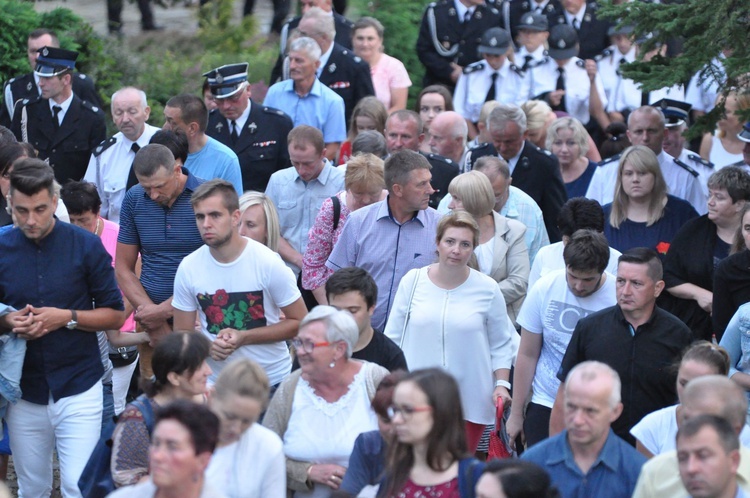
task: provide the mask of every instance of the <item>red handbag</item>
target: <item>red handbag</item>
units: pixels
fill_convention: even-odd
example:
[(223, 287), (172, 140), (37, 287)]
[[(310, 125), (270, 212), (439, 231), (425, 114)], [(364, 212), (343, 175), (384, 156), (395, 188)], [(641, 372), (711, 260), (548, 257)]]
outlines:
[(498, 397), (496, 407), (496, 418), (495, 425), (490, 435), (489, 441), (488, 460), (495, 459), (503, 459), (512, 457), (513, 454), (507, 443), (507, 435), (505, 431), (504, 420), (503, 416), (504, 412), (504, 406), (502, 398)]

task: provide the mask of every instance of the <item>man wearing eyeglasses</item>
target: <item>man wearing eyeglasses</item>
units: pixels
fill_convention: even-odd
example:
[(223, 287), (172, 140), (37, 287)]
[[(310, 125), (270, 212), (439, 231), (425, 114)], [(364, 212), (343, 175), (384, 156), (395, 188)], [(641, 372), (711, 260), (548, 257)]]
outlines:
[[(227, 363), (239, 358), (249, 358), (260, 364), (268, 375), (271, 386), (277, 386), (291, 371), (291, 361), (285, 341), (295, 336), (300, 320), (306, 315), (306, 309), (296, 285), (295, 277), (278, 256), (264, 245), (238, 235), (240, 217), (238, 196), (232, 185), (220, 178), (202, 184), (193, 192), (191, 200), (198, 229), (205, 244), (182, 260), (175, 278), (173, 302), (175, 330), (194, 330), (197, 311), (200, 322), (200, 330), (212, 343), (208, 362), (213, 372), (209, 379), (212, 384)], [(282, 311), (286, 319), (279, 320)]]
[(237, 63), (218, 67), (204, 74), (211, 93), (215, 100), (217, 109), (210, 112), (206, 134), (232, 149), (238, 155), (242, 177), (242, 191), (254, 190), (264, 192), (272, 174), (289, 166), (290, 160), (287, 145), (287, 136), (293, 127), (292, 119), (283, 111), (251, 101), (251, 90), (247, 82), (248, 63)]

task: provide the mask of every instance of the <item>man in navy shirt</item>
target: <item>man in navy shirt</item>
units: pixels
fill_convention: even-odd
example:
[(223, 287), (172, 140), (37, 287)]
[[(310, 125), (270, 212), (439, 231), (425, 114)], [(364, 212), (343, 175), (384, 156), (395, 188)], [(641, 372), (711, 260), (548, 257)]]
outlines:
[[(124, 294), (135, 310), (135, 319), (141, 329), (149, 333), (153, 341), (171, 332), (173, 309), (171, 304), (175, 274), (182, 259), (203, 244), (195, 222), (194, 212), (190, 202), (191, 194), (202, 182), (176, 161), (168, 148), (158, 144), (149, 144), (138, 151), (134, 160), (133, 169), (139, 183), (128, 191), (122, 204), (115, 267), (118, 282)], [(139, 345), (141, 375), (146, 378), (152, 377), (150, 357), (152, 350), (148, 344)], [(142, 260), (140, 280), (135, 273), (139, 252)]]
[(38, 159), (27, 158), (16, 163), (10, 178), (10, 205), (17, 226), (0, 235), (0, 301), (18, 310), (0, 318), (0, 333), (14, 332), (27, 341), (21, 380), (22, 399), (8, 408), (7, 422), (13, 437), (11, 444), (19, 488), (19, 496), (49, 496), (52, 483), (52, 453), (57, 448), (63, 496), (80, 496), (77, 482), (99, 438), (103, 401), (100, 381), (103, 373), (96, 331), (120, 328), (124, 320), (123, 305), (111, 265), (111, 259), (96, 235), (73, 225), (58, 221), (54, 216), (58, 200), (54, 187), (54, 172), (49, 165)]
[(600, 362), (586, 361), (573, 368), (565, 380), (564, 408), (565, 430), (559, 434), (539, 443), (525, 452), (522, 457), (539, 465), (548, 472), (553, 483), (560, 490), (562, 497), (592, 497), (629, 498), (634, 490), (640, 471), (647, 459), (615, 434), (610, 426), (622, 413), (623, 406), (620, 400), (621, 386), (619, 375), (610, 367)]

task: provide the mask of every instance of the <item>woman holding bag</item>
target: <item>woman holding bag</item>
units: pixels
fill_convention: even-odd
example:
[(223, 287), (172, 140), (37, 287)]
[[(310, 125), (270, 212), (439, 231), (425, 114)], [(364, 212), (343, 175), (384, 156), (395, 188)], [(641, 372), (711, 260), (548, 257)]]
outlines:
[(511, 404), (509, 372), (516, 348), (513, 339), (515, 332), (507, 315), (505, 302), (497, 284), (493, 279), (468, 266), (479, 239), (479, 228), (472, 216), (465, 211), (457, 211), (441, 219), (437, 229), (437, 241), (438, 263), (408, 272), (400, 283), (385, 331), (386, 335), (402, 348), (411, 369), (441, 367), (456, 377), (461, 395), (461, 401), (465, 418), (469, 452), (474, 452), (485, 426), (493, 424), (495, 417), (495, 400), (500, 396), (506, 405)]

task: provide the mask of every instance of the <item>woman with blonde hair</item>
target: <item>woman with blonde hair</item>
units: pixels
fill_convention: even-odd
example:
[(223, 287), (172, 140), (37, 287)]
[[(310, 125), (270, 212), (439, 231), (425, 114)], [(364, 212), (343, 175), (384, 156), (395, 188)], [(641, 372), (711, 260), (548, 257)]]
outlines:
[(697, 217), (698, 213), (689, 203), (681, 199), (667, 194), (667, 187), (656, 156), (648, 147), (638, 145), (630, 147), (624, 151), (620, 159), (614, 193), (613, 202), (604, 206), (605, 224), (604, 233), (611, 247), (621, 252), (636, 247), (646, 247), (656, 250), (663, 260), (677, 231), (689, 220)]
[(375, 96), (369, 96), (363, 98), (358, 102), (353, 111), (350, 119), (349, 128), (347, 139), (342, 145), (339, 151), (338, 165), (346, 164), (352, 156), (352, 144), (360, 132), (371, 130), (377, 131), (384, 135), (385, 125), (388, 116), (388, 112), (385, 106)]
[(457, 378), (461, 395), (469, 452), (475, 452), (485, 426), (494, 423), (496, 399), (501, 397), (506, 406), (510, 404), (509, 383), (510, 367), (517, 349), (513, 338), (517, 335), (506, 313), (505, 301), (496, 281), (480, 272), (470, 268), (468, 264), (480, 239), (480, 229), (473, 217), (465, 210), (458, 210), (440, 219), (438, 224), (436, 238), (438, 263), (410, 271), (401, 279), (384, 333), (401, 348), (411, 369), (440, 367)]
[(526, 293), (530, 268), (528, 253), (524, 240), (526, 228), (522, 223), (507, 218), (494, 211), (495, 199), (491, 184), (487, 176), (477, 171), (471, 171), (454, 177), (448, 188), (452, 198), (449, 208), (453, 210), (464, 210), (473, 216), (479, 227), (479, 243), (474, 251), (480, 271), (497, 281), (506, 303), (506, 308), (509, 316), (514, 322)]
[(383, 160), (372, 154), (367, 153), (355, 156), (348, 161), (345, 176), (345, 190), (324, 201), (309, 232), (309, 241), (303, 257), (302, 278), (303, 289), (311, 290), (319, 304), (327, 304), (324, 286), (333, 271), (324, 265), (342, 232), (348, 216), (352, 212), (386, 198)]
[(274, 252), (278, 252), (278, 243), (280, 235), (280, 228), (278, 215), (272, 200), (263, 193), (255, 191), (247, 191), (239, 198), (239, 203), (241, 215), (239, 230), (240, 235), (250, 238), (265, 245)]
[(257, 423), (269, 400), (269, 379), (262, 367), (250, 359), (244, 358), (233, 362), (221, 371), (214, 386), (214, 391), (209, 401), (209, 406), (218, 417), (220, 422), (218, 443), (206, 472), (206, 480), (229, 498), (283, 498), (286, 494), (286, 466), (282, 441), (273, 431)]
[(598, 164), (585, 157), (589, 150), (588, 134), (580, 121), (571, 117), (562, 117), (554, 121), (547, 129), (546, 148), (552, 152), (559, 160), (562, 176), (569, 199), (576, 197), (584, 197)]
[[(527, 117), (527, 126), (528, 140), (540, 148), (546, 148), (548, 127), (559, 117), (546, 102), (538, 100), (529, 100), (520, 105)], [(585, 156), (595, 162), (601, 161), (601, 157), (593, 140), (587, 133), (588, 150)]]
[(738, 133), (742, 131), (744, 122), (738, 112), (750, 110), (750, 91), (732, 91), (725, 97), (721, 94), (717, 99), (716, 104), (720, 105), (723, 101), (725, 107), (724, 111), (717, 123), (717, 129), (713, 134), (708, 133), (703, 136), (699, 151), (701, 157), (713, 163), (716, 169), (739, 162), (743, 163), (743, 149), (746, 144), (737, 137)]

